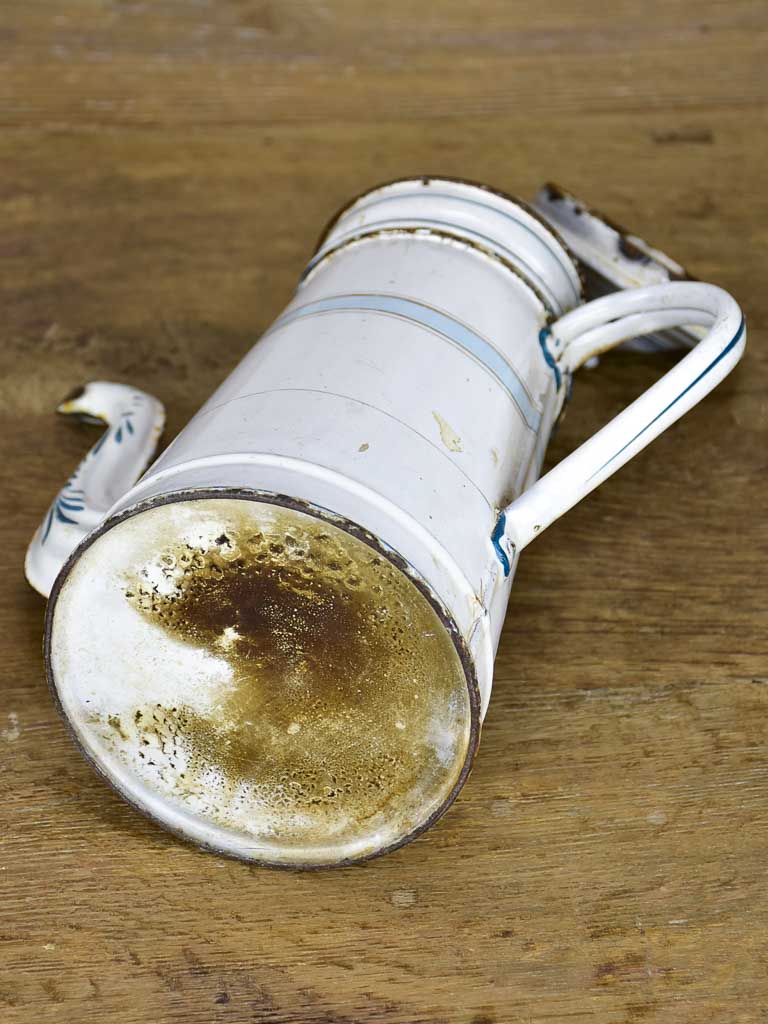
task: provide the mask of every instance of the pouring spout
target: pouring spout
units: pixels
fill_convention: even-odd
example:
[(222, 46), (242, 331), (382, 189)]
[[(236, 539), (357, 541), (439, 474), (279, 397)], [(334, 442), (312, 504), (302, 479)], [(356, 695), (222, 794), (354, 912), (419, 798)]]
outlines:
[(87, 423), (104, 424), (107, 428), (55, 497), (28, 547), (25, 560), (25, 575), (32, 588), (47, 597), (61, 568), (84, 537), (103, 520), (117, 500), (135, 483), (147, 467), (157, 449), (165, 422), (165, 409), (157, 399), (133, 387), (96, 380), (76, 390), (57, 407), (57, 413)]

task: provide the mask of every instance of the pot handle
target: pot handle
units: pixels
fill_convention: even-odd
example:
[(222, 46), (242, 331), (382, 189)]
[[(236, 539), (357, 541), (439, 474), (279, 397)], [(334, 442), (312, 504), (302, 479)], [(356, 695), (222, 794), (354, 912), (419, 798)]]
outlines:
[(696, 282), (674, 282), (623, 291), (596, 299), (570, 312), (541, 332), (542, 348), (559, 381), (593, 357), (629, 339), (655, 331), (679, 326), (699, 325), (709, 328), (693, 350), (621, 413), (514, 500), (501, 513), (494, 536), (495, 546), (506, 542), (505, 558), (509, 564), (511, 557), (624, 464), (709, 393), (736, 365), (744, 349), (746, 338), (745, 320), (737, 303), (727, 292), (713, 285)]
[(25, 559), (25, 575), (31, 586), (46, 598), (60, 570), (83, 538), (105, 518), (111, 508), (143, 473), (157, 449), (165, 422), (164, 407), (157, 399), (135, 388), (120, 384), (97, 381), (78, 389), (57, 407), (58, 414), (85, 422), (106, 425), (107, 429), (93, 446), (55, 498), (30, 542)]

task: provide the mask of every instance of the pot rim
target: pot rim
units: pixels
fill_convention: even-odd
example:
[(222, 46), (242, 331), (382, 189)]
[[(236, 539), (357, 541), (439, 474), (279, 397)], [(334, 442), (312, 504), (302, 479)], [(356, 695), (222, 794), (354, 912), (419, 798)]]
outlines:
[(442, 174), (411, 175), (384, 181), (362, 191), (341, 205), (324, 225), (312, 253), (312, 259), (316, 256), (341, 218), (363, 199), (394, 186), (410, 183), (426, 185), (443, 182), (454, 185), (461, 185), (499, 198), (521, 209), (541, 226), (566, 256), (578, 283), (577, 289), (580, 303), (585, 301), (585, 284), (583, 272), (579, 260), (556, 228), (538, 211), (528, 202), (508, 192), (472, 179)]

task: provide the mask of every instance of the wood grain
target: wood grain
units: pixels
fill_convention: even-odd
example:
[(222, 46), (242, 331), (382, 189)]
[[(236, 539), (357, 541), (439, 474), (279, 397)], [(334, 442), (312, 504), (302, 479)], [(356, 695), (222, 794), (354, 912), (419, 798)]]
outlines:
[[(4, 517), (0, 634), (5, 669), (1, 705), (0, 1010), (3, 1022), (263, 1022), (267, 1024), (493, 1024), (583, 1020), (606, 1024), (739, 1024), (766, 1020), (768, 915), (765, 874), (768, 803), (768, 643), (766, 635), (768, 360), (766, 353), (766, 8), (759, 2), (500, 2), (367, 5), (351, 2), (29, 0), (0, 5), (0, 447)], [(475, 772), (452, 812), (422, 840), (363, 868), (309, 875), (270, 872), (199, 854), (137, 816), (94, 777), (67, 739), (45, 687), (40, 652), (43, 603), (22, 580), (22, 552), (52, 493), (84, 451), (87, 435), (51, 415), (63, 393), (87, 378), (125, 380), (156, 392), (168, 405), (170, 439), (285, 304), (323, 223), (338, 204), (381, 179), (428, 171), (473, 177), (526, 196), (552, 177), (736, 294), (749, 316), (749, 348), (742, 364), (716, 393), (531, 546), (522, 560), (498, 658), (496, 687)], [(553, 464), (670, 366), (669, 358), (616, 354), (579, 377), (568, 416), (549, 454)]]

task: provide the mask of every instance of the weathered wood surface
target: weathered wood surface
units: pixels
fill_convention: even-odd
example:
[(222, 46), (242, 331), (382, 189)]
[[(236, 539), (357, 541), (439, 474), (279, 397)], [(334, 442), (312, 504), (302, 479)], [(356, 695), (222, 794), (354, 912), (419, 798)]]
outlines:
[[(767, 427), (766, 9), (761, 2), (462, 2), (365, 4), (346, 2), (10, 0), (0, 6), (0, 392), (3, 528), (0, 640), (2, 644), (0, 1012), (3, 1022), (262, 1022), (274, 1024), (477, 1024), (585, 1020), (606, 1024), (764, 1022), (768, 1013), (766, 855), (768, 844)], [(453, 811), (425, 838), (361, 869), (306, 875), (252, 869), (184, 847), (122, 804), (87, 768), (64, 733), (45, 688), (40, 651), (43, 603), (22, 580), (22, 552), (52, 493), (89, 443), (79, 430), (53, 418), (52, 407), (76, 383), (97, 377), (135, 382), (168, 402), (171, 437), (285, 303), (321, 226), (338, 203), (379, 180), (427, 171), (477, 178), (527, 197), (548, 176), (586, 197), (740, 298), (750, 322), (749, 354), (723, 387), (533, 545), (522, 560), (498, 660), (498, 678), (477, 767)], [(549, 454), (553, 463), (671, 365), (667, 358), (616, 354), (579, 378), (568, 417)]]

